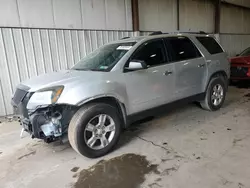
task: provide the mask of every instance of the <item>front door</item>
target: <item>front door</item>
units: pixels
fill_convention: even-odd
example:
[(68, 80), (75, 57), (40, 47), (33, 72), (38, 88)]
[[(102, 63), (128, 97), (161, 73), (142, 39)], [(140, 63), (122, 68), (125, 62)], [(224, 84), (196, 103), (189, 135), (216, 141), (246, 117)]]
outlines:
[(155, 107), (162, 105), (173, 100), (174, 94), (174, 85), (175, 80), (174, 73), (174, 68), (173, 64), (167, 64), (168, 62), (166, 56), (164, 43), (162, 39), (159, 39), (144, 43), (141, 47), (138, 48), (138, 49), (130, 59), (130, 61), (137, 60), (144, 61), (147, 65), (147, 69), (140, 70), (129, 72), (124, 72), (124, 80), (126, 85), (129, 104), (129, 114), (132, 114)]

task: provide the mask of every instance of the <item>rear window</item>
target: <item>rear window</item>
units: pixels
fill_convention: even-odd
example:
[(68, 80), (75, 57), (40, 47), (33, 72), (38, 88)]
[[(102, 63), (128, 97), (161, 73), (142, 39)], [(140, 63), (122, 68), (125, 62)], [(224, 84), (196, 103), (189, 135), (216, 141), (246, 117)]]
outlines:
[(214, 54), (221, 53), (224, 51), (222, 49), (215, 39), (211, 37), (196, 37), (199, 42), (205, 47), (210, 54)]

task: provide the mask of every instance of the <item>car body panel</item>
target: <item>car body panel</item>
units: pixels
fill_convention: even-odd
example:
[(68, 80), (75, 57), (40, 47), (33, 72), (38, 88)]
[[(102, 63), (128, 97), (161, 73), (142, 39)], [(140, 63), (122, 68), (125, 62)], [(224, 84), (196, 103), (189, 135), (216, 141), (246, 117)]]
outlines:
[(175, 93), (178, 99), (184, 98), (204, 92), (203, 87), (204, 83), (203, 78), (206, 74), (207, 66), (206, 68), (206, 63), (203, 57), (193, 59), (177, 62), (174, 63), (176, 72), (176, 91)]
[(173, 64), (168, 64), (164, 65), (158, 66), (143, 70), (128, 72), (123, 74), (124, 81), (124, 85), (126, 85), (126, 89), (129, 103), (128, 108), (128, 115), (140, 112), (140, 111), (149, 109), (160, 105), (166, 103), (171, 102), (176, 99), (174, 94), (175, 88), (175, 75), (172, 74), (166, 75), (165, 74), (166, 71), (175, 72)]

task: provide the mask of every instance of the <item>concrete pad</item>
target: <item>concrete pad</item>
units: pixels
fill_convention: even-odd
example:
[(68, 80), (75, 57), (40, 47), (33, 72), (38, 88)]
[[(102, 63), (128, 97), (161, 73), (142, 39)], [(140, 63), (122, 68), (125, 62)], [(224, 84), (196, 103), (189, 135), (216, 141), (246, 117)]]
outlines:
[(122, 135), (121, 141), (117, 149), (113, 152), (104, 157), (97, 159), (89, 159), (81, 156), (74, 152), (69, 145), (62, 145), (58, 142), (50, 144), (37, 140), (33, 140), (27, 135), (21, 140), (19, 136), (21, 129), (17, 122), (4, 122), (0, 124), (0, 188), (31, 188), (54, 187), (52, 188), (72, 187), (77, 180), (74, 176), (77, 172), (71, 172), (72, 168), (79, 167), (78, 172), (82, 170), (90, 167), (103, 159), (108, 160), (127, 153), (134, 153), (140, 155), (146, 156), (150, 163), (158, 165), (158, 173), (151, 173), (146, 175), (146, 180), (140, 187), (156, 188), (160, 187), (173, 188), (196, 188), (235, 187), (239, 188), (250, 187), (250, 165), (249, 161), (250, 151), (250, 99), (243, 96), (250, 92), (250, 89), (240, 89), (231, 87), (228, 94), (226, 102), (223, 108), (216, 112), (208, 112), (203, 110), (192, 104), (175, 109), (162, 116), (154, 118), (153, 120), (132, 127)]

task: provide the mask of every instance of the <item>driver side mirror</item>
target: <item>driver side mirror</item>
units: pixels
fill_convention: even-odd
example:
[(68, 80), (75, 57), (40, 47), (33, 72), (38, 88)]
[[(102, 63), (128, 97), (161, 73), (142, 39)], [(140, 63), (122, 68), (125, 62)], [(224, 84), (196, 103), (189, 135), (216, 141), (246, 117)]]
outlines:
[(130, 60), (128, 67), (126, 67), (126, 70), (132, 71), (135, 70), (147, 69), (147, 66), (145, 62), (144, 61), (132, 60), (131, 62)]
[(238, 55), (240, 54), (236, 54), (236, 57), (240, 56)]

